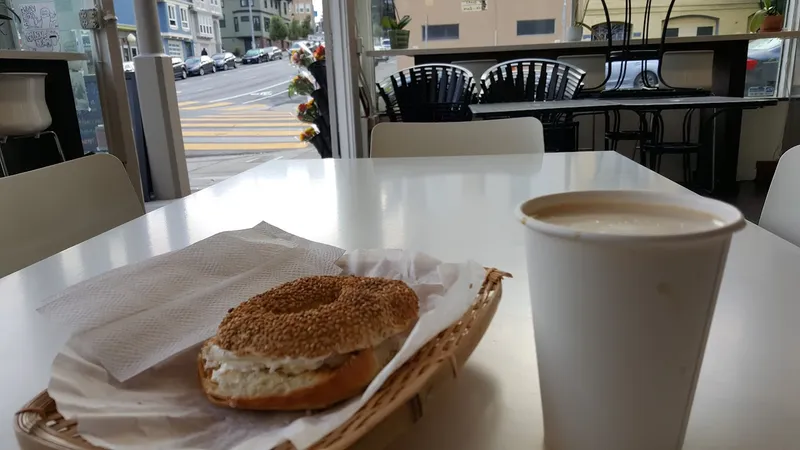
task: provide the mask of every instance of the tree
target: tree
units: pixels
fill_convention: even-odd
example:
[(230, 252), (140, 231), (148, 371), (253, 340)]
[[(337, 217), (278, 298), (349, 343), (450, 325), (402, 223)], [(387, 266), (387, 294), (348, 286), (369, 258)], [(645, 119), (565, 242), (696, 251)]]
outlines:
[(303, 37), (301, 27), (299, 22), (295, 17), (291, 22), (288, 29), (288, 35), (290, 40), (297, 40)]
[(284, 21), (279, 18), (274, 18), (270, 21), (269, 32), (270, 38), (273, 42), (273, 45), (277, 41), (283, 41), (288, 35), (288, 29)]
[(306, 37), (314, 33), (314, 28), (312, 23), (312, 19), (310, 15), (307, 15), (303, 20), (301, 26), (301, 32), (304, 37)]

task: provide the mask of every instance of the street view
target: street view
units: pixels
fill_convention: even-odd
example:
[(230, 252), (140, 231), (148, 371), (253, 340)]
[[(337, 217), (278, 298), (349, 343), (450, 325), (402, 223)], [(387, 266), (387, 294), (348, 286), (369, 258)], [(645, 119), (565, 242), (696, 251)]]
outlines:
[[(178, 98), (191, 187), (193, 191), (205, 188), (228, 177), (270, 160), (319, 157), (314, 147), (300, 141), (299, 135), (308, 126), (295, 118), (295, 108), (305, 97), (289, 98), (287, 90), (290, 81), (299, 71), (289, 64), (288, 53), (284, 53), (282, 59), (250, 65), (237, 64), (235, 69), (228, 69), (176, 81), (176, 90)], [(389, 73), (395, 69), (394, 59), (380, 63), (376, 70), (380, 73)]]

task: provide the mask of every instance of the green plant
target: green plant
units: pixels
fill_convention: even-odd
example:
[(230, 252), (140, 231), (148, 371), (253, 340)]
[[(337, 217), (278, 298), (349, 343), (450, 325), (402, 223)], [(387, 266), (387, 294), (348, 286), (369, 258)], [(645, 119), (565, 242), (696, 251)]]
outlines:
[(573, 0), (572, 5), (572, 14), (573, 26), (580, 26), (592, 31), (592, 28), (585, 23), (585, 18), (587, 13), (590, 0)]
[(288, 35), (289, 39), (293, 41), (305, 36), (302, 36), (302, 32), (300, 23), (295, 17), (291, 22), (288, 28)]
[(270, 38), (275, 45), (275, 41), (282, 41), (287, 38), (288, 34), (288, 28), (285, 22), (279, 18), (275, 18), (270, 21), (269, 32)]
[(751, 32), (755, 32), (759, 30), (767, 16), (782, 16), (785, 12), (785, 0), (760, 0), (759, 5), (760, 9), (754, 13), (751, 18), (749, 27)]
[(301, 24), (301, 35), (304, 37), (310, 35), (314, 32), (314, 28), (312, 24), (312, 19), (310, 15), (304, 18)]
[(411, 16), (405, 15), (398, 21), (395, 17), (385, 16), (382, 19), (381, 23), (384, 29), (393, 30), (403, 30), (411, 21)]

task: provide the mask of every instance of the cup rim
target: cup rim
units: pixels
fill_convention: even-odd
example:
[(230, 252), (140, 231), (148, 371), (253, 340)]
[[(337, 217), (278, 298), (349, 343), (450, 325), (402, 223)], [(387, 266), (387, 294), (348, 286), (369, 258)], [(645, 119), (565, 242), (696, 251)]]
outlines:
[[(705, 239), (729, 235), (744, 228), (746, 222), (741, 212), (735, 207), (724, 202), (708, 198), (692, 193), (678, 193), (642, 190), (585, 190), (549, 194), (533, 198), (520, 203), (514, 212), (518, 220), (528, 228), (549, 235), (568, 239), (595, 242), (661, 242)], [(725, 225), (707, 230), (678, 232), (673, 234), (617, 234), (581, 231), (559, 225), (543, 222), (529, 215), (539, 209), (559, 203), (600, 200), (610, 202), (648, 204), (678, 207), (712, 215), (721, 220)]]

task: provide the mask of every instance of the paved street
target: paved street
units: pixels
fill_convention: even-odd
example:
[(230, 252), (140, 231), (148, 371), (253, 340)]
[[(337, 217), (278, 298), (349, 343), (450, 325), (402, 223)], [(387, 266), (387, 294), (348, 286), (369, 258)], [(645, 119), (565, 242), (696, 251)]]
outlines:
[[(289, 82), (298, 70), (288, 64), (288, 55), (281, 60), (253, 65), (241, 65), (234, 69), (175, 81), (177, 90), (191, 189), (197, 191), (263, 163), (276, 159), (319, 158), (313, 146), (300, 142), (299, 135), (308, 125), (296, 120), (294, 116), (295, 106), (306, 98), (288, 98), (287, 91)], [(389, 62), (381, 62), (375, 69), (380, 80), (397, 69), (393, 59)]]
[(300, 98), (290, 99), (287, 94), (288, 83), (297, 72), (286, 59), (253, 65), (241, 65), (235, 69), (194, 77), (176, 82), (185, 146), (188, 157), (224, 155), (306, 149), (307, 144), (300, 142), (298, 136), (306, 126), (293, 117), (293, 111)]

